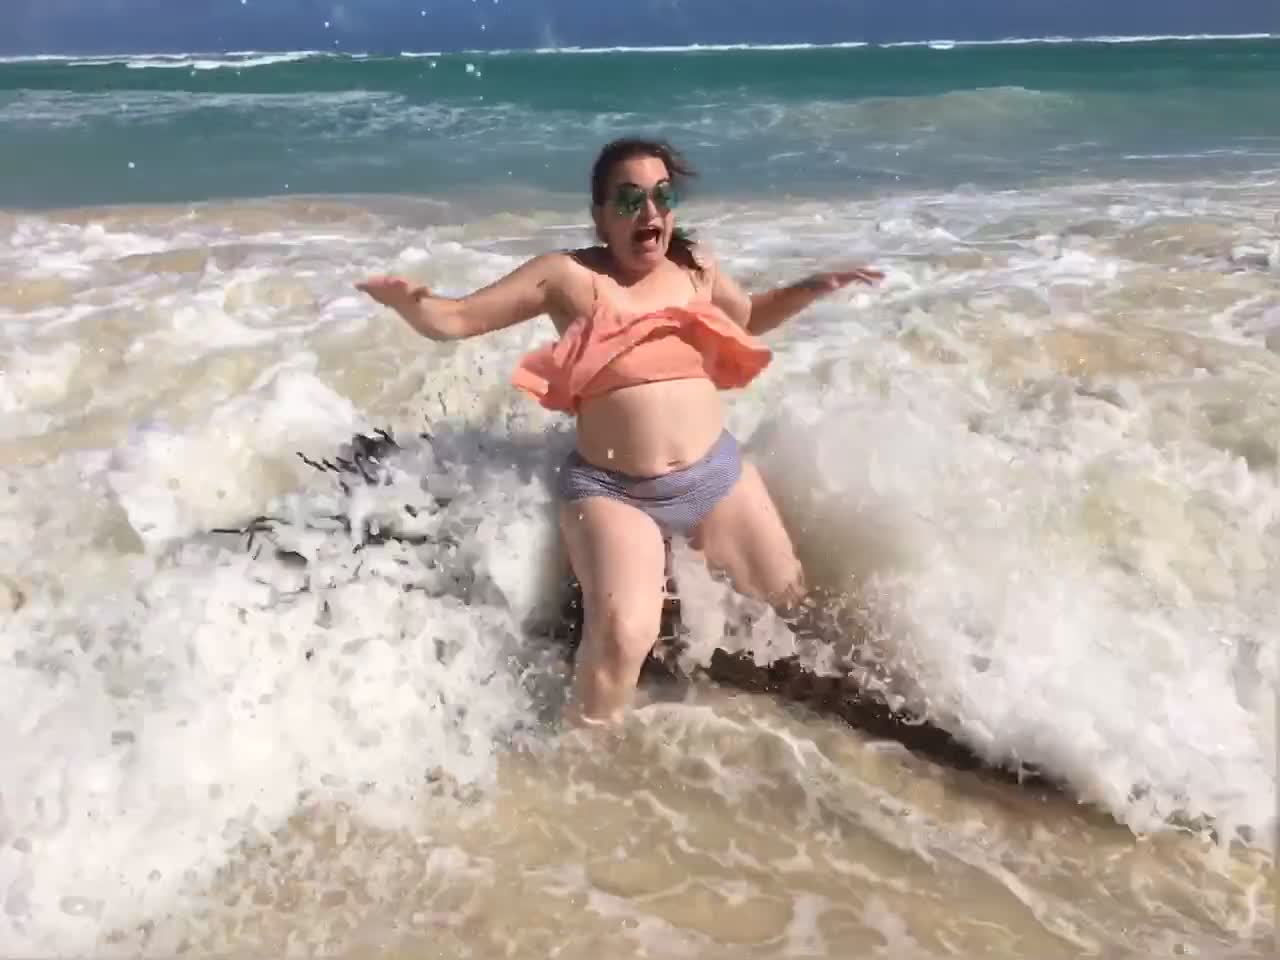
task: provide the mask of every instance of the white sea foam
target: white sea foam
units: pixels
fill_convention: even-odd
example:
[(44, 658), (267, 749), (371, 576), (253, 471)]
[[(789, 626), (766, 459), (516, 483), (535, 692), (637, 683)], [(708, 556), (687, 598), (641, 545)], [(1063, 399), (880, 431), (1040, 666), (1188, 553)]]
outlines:
[(246, 52), (207, 55), (174, 53), (104, 55), (77, 57), (46, 56), (31, 58), (0, 58), (0, 63), (43, 62), (63, 63), (67, 65), (88, 67), (122, 65), (130, 69), (183, 69), (200, 71), (222, 69), (247, 69), (332, 56), (321, 51)]
[(185, 57), (137, 57), (126, 60), (125, 65), (131, 69), (185, 69), (201, 71), (223, 69), (249, 69), (311, 59), (323, 55), (313, 52), (293, 52), (287, 53), (236, 56), (231, 55), (217, 58)]
[[(105, 936), (168, 915), (150, 951), (176, 950), (186, 917), (220, 910), (200, 899), (220, 875), (305, 808), (344, 809), (364, 827), (438, 839), (434, 863), (484, 871), (463, 853), (448, 856), (448, 794), (494, 796), (507, 745), (552, 709), (561, 681), (528, 629), (554, 616), (562, 572), (549, 482), (568, 437), (505, 382), (517, 353), (551, 335), (545, 322), (462, 344), (430, 345), (350, 292), (364, 271), (397, 269), (452, 293), (492, 280), (530, 251), (588, 236), (534, 213), (514, 244), (510, 220), (425, 228), (335, 202), (319, 216), (302, 202), (11, 218), (0, 251), (0, 409), (4, 409), (0, 651), (0, 944), (9, 953), (112, 952)], [(1270, 268), (1232, 253), (1274, 244), (1261, 188), (1127, 188), (1116, 184), (1044, 192), (902, 196), (842, 205), (700, 207), (686, 213), (751, 287), (814, 269), (827, 249), (888, 268), (881, 290), (836, 295), (778, 334), (775, 366), (745, 394), (728, 396), (730, 421), (770, 481), (816, 585), (847, 597), (846, 619), (861, 630), (801, 651), (828, 669), (845, 656), (988, 759), (1039, 766), (1136, 831), (1208, 820), (1229, 840), (1244, 826), (1265, 846), (1274, 823), (1280, 503), (1277, 474), (1280, 358), (1268, 341), (1278, 303)], [(690, 756), (664, 759), (678, 772), (705, 763), (726, 798), (782, 783), (821, 833), (822, 810), (852, 801), (845, 776), (868, 758), (820, 759), (775, 718), (702, 719), (659, 709), (645, 751), (677, 729)], [(857, 794), (877, 842), (948, 851), (1021, 897), (1056, 935), (1086, 946), (1105, 936), (1045, 890), (1029, 891), (957, 823), (949, 834), (907, 799)], [(770, 616), (753, 621), (681, 549), (677, 558), (695, 659), (719, 644), (788, 653), (796, 643)], [(295, 456), (332, 457), (352, 431), (393, 424), (403, 444), (381, 483), (349, 493)], [(816, 915), (843, 907), (814, 892), (793, 913), (788, 942), (819, 949)], [(546, 890), (600, 891), (553, 862), (535, 875)], [(274, 516), (254, 541), (206, 533)], [(378, 846), (355, 856), (355, 874), (380, 884)], [(755, 743), (770, 777), (720, 745)], [(693, 950), (698, 943), (641, 917), (639, 928)], [(386, 870), (409, 870), (413, 857), (397, 852)], [(532, 785), (559, 798), (565, 782)], [(896, 802), (912, 815), (873, 812)]]

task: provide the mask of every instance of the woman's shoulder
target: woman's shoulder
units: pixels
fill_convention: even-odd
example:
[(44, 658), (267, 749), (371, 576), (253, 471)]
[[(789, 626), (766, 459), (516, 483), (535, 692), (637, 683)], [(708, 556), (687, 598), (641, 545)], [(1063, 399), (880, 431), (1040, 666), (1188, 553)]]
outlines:
[(563, 249), (541, 253), (526, 261), (520, 272), (526, 272), (530, 279), (554, 298), (562, 297), (567, 291), (576, 291), (585, 285), (590, 288), (592, 274), (607, 273), (607, 265), (592, 248), (578, 249)]
[(688, 262), (680, 265), (689, 273), (695, 288), (699, 294), (708, 296), (715, 285), (715, 279), (720, 268), (719, 260), (712, 249), (704, 242), (690, 240), (687, 245)]
[(583, 271), (596, 274), (608, 274), (610, 261), (607, 249), (602, 246), (595, 246), (567, 249), (560, 252), (565, 259), (567, 269)]
[(562, 274), (579, 269), (584, 265), (584, 255), (588, 251), (566, 248), (539, 253), (525, 261), (525, 265), (536, 267), (539, 273), (558, 273)]
[(595, 299), (596, 281), (599, 275), (608, 275), (608, 265), (601, 248), (558, 249), (538, 256), (544, 267), (540, 271), (546, 290), (549, 313), (560, 331), (577, 316), (589, 310)]
[(718, 268), (719, 261), (712, 247), (704, 241), (689, 240), (688, 245), (691, 256), (699, 268), (705, 271), (711, 271)]
[(566, 248), (539, 254), (526, 261), (525, 268), (531, 268), (531, 273), (536, 274), (539, 283), (554, 289), (568, 285), (576, 287), (591, 274), (608, 274), (607, 261), (596, 248), (570, 249)]

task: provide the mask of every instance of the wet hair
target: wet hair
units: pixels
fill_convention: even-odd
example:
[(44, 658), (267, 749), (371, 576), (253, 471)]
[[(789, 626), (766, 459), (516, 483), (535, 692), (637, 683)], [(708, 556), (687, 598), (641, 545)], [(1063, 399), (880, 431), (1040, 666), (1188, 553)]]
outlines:
[[(680, 191), (687, 181), (697, 176), (697, 172), (670, 143), (660, 140), (626, 137), (613, 140), (602, 148), (593, 165), (591, 173), (591, 193), (593, 206), (603, 206), (607, 201), (606, 191), (609, 178), (616, 166), (635, 157), (652, 157), (663, 161), (673, 185)], [(699, 275), (705, 269), (694, 254), (694, 240), (686, 230), (676, 227), (673, 232), (667, 251), (667, 258)]]

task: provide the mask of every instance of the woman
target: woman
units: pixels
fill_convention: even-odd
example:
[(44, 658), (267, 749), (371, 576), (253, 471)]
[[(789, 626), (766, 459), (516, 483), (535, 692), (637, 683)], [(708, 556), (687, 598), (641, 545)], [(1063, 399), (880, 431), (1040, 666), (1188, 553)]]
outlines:
[(743, 387), (769, 363), (771, 352), (756, 339), (824, 295), (851, 282), (873, 283), (883, 275), (867, 268), (817, 274), (794, 285), (748, 297), (713, 258), (676, 229), (674, 212), (681, 184), (694, 173), (667, 143), (625, 138), (606, 145), (597, 159), (591, 175), (592, 214), (600, 246), (539, 255), (484, 289), (458, 299), (443, 298), (394, 276), (373, 278), (356, 287), (400, 314), (416, 331), (436, 341), (475, 337), (548, 313), (561, 337), (522, 359), (512, 381), (547, 407), (577, 415), (576, 449), (560, 472), (560, 526), (574, 572), (583, 590), (585, 631), (577, 658), (570, 718), (584, 722), (616, 720), (630, 704), (643, 662), (658, 637), (665, 579), (665, 536), (684, 535), (737, 590), (787, 611), (804, 593), (801, 565), (758, 471), (741, 460), (736, 440), (725, 430), (719, 389)]

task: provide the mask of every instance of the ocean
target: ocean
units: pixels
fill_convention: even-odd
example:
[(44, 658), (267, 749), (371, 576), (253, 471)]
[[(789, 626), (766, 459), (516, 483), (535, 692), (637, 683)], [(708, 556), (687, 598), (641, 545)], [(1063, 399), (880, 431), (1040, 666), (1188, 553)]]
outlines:
[[(0, 954), (27, 956), (184, 954), (612, 958), (1267, 956), (1274, 945), (1280, 506), (1280, 39), (1259, 37), (339, 56), (306, 52), (13, 59), (0, 63)], [(514, 392), (506, 379), (520, 353), (554, 336), (546, 318), (467, 343), (432, 344), (352, 290), (365, 275), (394, 270), (455, 296), (492, 281), (535, 252), (591, 242), (585, 182), (596, 149), (624, 132), (668, 136), (700, 170), (679, 217), (751, 291), (852, 262), (884, 269), (879, 288), (841, 291), (768, 336), (776, 360), (747, 390), (725, 394), (730, 425), (766, 476), (814, 584), (841, 600), (830, 636), (798, 640), (768, 613), (730, 595), (681, 543), (672, 555), (690, 674), (724, 650), (852, 676), (891, 706), (944, 732), (992, 768), (1039, 771), (1023, 781), (950, 764), (779, 697), (702, 682), (645, 685), (642, 708), (611, 734), (564, 733), (553, 723), (568, 673), (555, 639), (565, 584), (549, 485), (570, 426)], [(354, 435), (395, 437), (366, 484), (349, 466)]]

